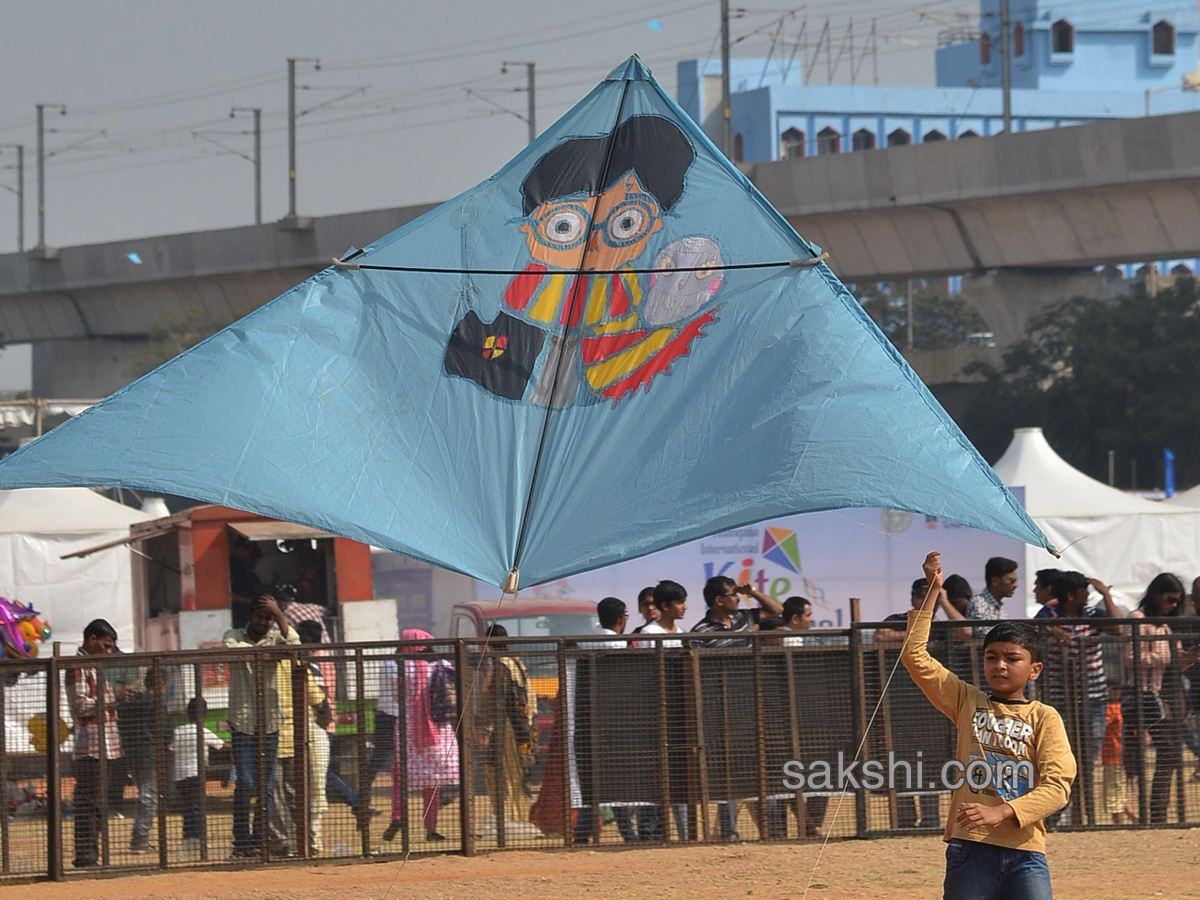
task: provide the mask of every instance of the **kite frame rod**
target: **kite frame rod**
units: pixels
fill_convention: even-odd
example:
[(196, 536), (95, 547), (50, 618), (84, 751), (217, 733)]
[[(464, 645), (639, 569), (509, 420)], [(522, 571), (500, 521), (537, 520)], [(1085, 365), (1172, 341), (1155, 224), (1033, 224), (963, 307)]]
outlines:
[[(772, 262), (729, 264), (710, 266), (660, 268), (634, 268), (595, 270), (586, 270), (586, 275), (657, 274), (667, 274), (680, 272), (725, 271), (770, 268), (809, 268), (829, 259), (827, 251), (813, 257)], [(531, 274), (525, 270), (493, 269), (466, 269), (370, 264), (363, 264), (334, 258), (331, 263), (338, 268), (349, 270), (366, 270), (437, 274), (519, 276)], [(576, 274), (584, 274), (582, 269)]]
[[(570, 332), (575, 307), (582, 302), (581, 291), (572, 289), (569, 293), (569, 306), (562, 320), (563, 324), (553, 378), (550, 385), (546, 412), (542, 427), (530, 482), (523, 510), (511, 567), (507, 577), (505, 587), (511, 583), (515, 591), (519, 586), (519, 565), (526, 538), (530, 512), (537, 485), (551, 420), (556, 408), (554, 403), (568, 348), (567, 336)], [(626, 79), (610, 131), (603, 169), (597, 182), (597, 192), (602, 192), (607, 184), (616, 140), (616, 133), (621, 121), (632, 82)], [(596, 224), (594, 215), (589, 221), (575, 278), (580, 278), (586, 273), (585, 265)]]

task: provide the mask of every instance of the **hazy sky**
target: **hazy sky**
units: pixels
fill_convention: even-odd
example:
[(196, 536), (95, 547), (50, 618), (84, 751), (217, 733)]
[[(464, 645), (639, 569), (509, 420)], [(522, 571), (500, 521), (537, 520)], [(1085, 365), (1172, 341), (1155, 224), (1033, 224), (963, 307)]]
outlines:
[[(299, 121), (298, 206), (300, 214), (319, 215), (447, 199), (491, 174), (523, 147), (527, 124), (498, 106), (525, 115), (525, 67), (500, 72), (504, 61), (535, 62), (538, 130), (546, 128), (628, 55), (638, 52), (672, 96), (679, 59), (719, 54), (719, 0), (609, 0), (605, 3), (535, 0), (445, 0), (423, 3), (365, 0), (346, 5), (300, 0), (208, 0), (202, 3), (84, 0), (0, 0), (0, 45), (4, 90), (0, 92), (0, 142), (26, 146), (26, 247), (36, 242), (35, 104), (66, 104), (67, 116), (47, 111), (46, 238), (58, 246), (247, 224), (253, 221), (253, 165), (223, 148), (252, 155), (251, 118), (229, 119), (231, 106), (263, 108), (264, 221), (276, 220), (287, 212), (286, 143), (286, 57), (319, 57), (322, 69), (300, 63)], [(931, 85), (937, 32), (977, 21), (978, 3), (971, 0), (813, 0), (806, 5), (740, 6), (733, 0), (735, 56), (794, 55), (798, 39), (815, 44), (829, 16), (834, 54), (845, 48), (836, 82), (850, 82), (848, 27), (860, 56), (873, 18), (877, 21), (879, 82)], [(16, 250), (16, 197), (0, 189), (0, 254)], [(15, 151), (0, 147), (0, 186), (16, 187)], [(859, 81), (871, 82), (872, 61), (860, 58)], [(826, 58), (821, 57), (811, 80), (826, 80)]]

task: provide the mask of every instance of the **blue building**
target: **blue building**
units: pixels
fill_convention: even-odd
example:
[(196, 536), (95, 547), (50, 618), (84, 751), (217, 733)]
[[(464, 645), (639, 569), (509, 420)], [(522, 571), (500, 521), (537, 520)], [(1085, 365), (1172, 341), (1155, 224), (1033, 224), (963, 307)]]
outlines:
[[(733, 159), (750, 162), (992, 135), (1003, 131), (1000, 0), (982, 0), (978, 34), (947, 34), (935, 54), (937, 87), (804, 85), (801, 62), (742, 58), (730, 60)], [(1152, 5), (1143, 2), (1010, 0), (1011, 111), (1015, 132), (1057, 127), (1110, 118), (1127, 118), (1199, 109), (1200, 21), (1194, 0), (1172, 0)], [(678, 98), (681, 105), (720, 144), (721, 60), (695, 59), (678, 63)]]

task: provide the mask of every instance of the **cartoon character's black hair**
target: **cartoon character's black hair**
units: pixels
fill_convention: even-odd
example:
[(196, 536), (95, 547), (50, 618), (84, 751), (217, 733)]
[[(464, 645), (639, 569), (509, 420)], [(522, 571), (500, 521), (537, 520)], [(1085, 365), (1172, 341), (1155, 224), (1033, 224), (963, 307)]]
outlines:
[(548, 151), (533, 167), (522, 183), (523, 207), (525, 216), (545, 202), (579, 193), (592, 194), (609, 189), (629, 172), (633, 172), (644, 189), (653, 195), (662, 211), (668, 210), (679, 200), (684, 188), (684, 176), (696, 157), (694, 149), (677, 125), (662, 116), (645, 115), (628, 118), (616, 130), (604, 185), (598, 184), (604, 174), (610, 140), (609, 135), (570, 139)]

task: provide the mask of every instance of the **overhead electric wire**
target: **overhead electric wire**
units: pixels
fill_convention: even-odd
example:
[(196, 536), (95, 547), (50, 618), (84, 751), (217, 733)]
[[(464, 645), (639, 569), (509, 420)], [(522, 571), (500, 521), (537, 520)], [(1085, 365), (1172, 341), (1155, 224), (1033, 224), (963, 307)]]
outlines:
[[(386, 86), (356, 90), (304, 110), (295, 123), (305, 134), (304, 145), (357, 140), (387, 134), (493, 119), (502, 112), (480, 108), (483, 102), (522, 91), (523, 87), (495, 88), (501, 76), (494, 72), (481, 72), (469, 78), (430, 86), (415, 84), (388, 91)], [(791, 30), (800, 19), (875, 22), (877, 40), (873, 52), (878, 56), (910, 54), (921, 48), (896, 43), (896, 34), (928, 32), (936, 16), (972, 8), (965, 0), (890, 3), (825, 0), (775, 9), (745, 8), (733, 21), (736, 41), (745, 56), (760, 48), (765, 55), (780, 22), (786, 19)], [(213, 128), (228, 118), (197, 117), (190, 123), (166, 127), (108, 131), (85, 146), (68, 151), (51, 149), (55, 178), (81, 178), (142, 168), (191, 163), (239, 154), (237, 150), (198, 146), (194, 133)], [(714, 8), (713, 0), (678, 3), (664, 10), (632, 6), (588, 18), (427, 49), (417, 54), (379, 56), (324, 64), (322, 72), (421, 65), (488, 56), (500, 59), (550, 39), (561, 45), (592, 38), (602, 24), (611, 32), (643, 25), (651, 14), (660, 21)], [(283, 71), (258, 73), (109, 103), (70, 108), (71, 116), (121, 115), (159, 107), (181, 107), (221, 96), (236, 95), (284, 81)], [(538, 103), (543, 107), (560, 107), (574, 98), (579, 88), (594, 85), (613, 65), (611, 56), (538, 69)], [(644, 61), (670, 73), (678, 58), (712, 58), (716, 41), (702, 57), (703, 40), (690, 39), (645, 47)], [(262, 135), (278, 137), (287, 129), (283, 110), (264, 107)], [(345, 128), (356, 122), (376, 122), (387, 117), (398, 121), (381, 127)], [(272, 153), (284, 146), (280, 141), (266, 141), (263, 153)], [(1056, 9), (1081, 8), (1083, 0), (1065, 0)], [(413, 121), (417, 114), (433, 109), (447, 114)], [(30, 123), (31, 118), (8, 122), (0, 131)], [(312, 83), (308, 90), (337, 90), (334, 86)], [(1103, 7), (1121, 8), (1111, 0), (1095, 0)], [(252, 133), (244, 129), (236, 134), (243, 138)], [(337, 134), (320, 134), (336, 126)]]

